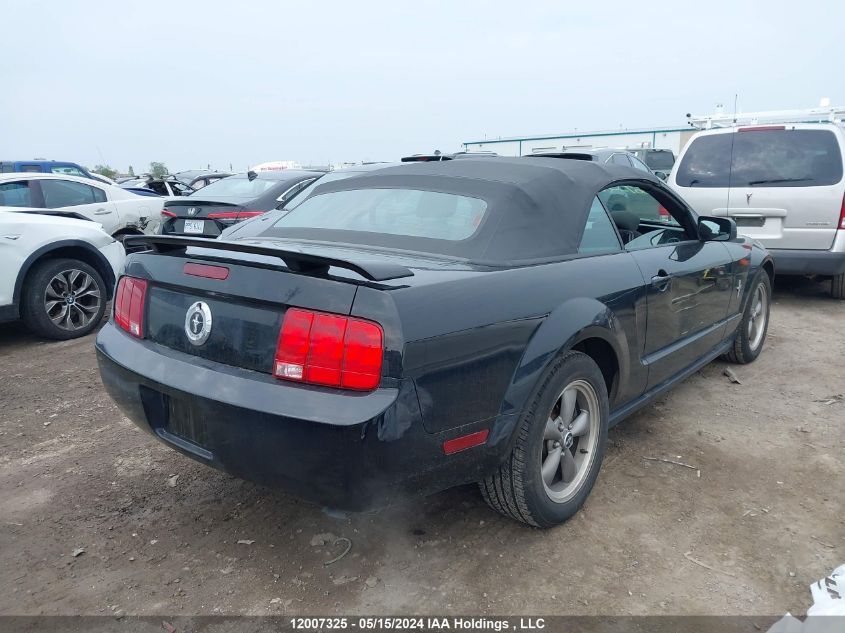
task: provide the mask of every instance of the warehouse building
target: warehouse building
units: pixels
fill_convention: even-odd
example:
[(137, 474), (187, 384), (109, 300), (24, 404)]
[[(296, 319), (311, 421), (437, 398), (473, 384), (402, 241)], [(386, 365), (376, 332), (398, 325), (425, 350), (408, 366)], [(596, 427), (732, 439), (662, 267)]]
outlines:
[(540, 151), (560, 151), (578, 148), (582, 149), (593, 148), (614, 148), (637, 149), (647, 148), (660, 149), (669, 149), (677, 156), (682, 148), (696, 131), (688, 125), (684, 127), (668, 127), (635, 129), (624, 129), (609, 131), (580, 132), (576, 131), (555, 135), (511, 137), (462, 142), (465, 151), (490, 151), (507, 156), (521, 156)]

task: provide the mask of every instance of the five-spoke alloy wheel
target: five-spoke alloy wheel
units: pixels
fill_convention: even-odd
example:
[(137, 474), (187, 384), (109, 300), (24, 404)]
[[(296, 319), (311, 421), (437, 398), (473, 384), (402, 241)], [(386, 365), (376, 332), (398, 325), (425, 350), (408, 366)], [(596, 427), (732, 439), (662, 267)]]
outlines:
[(509, 456), (494, 474), (480, 483), (482, 494), (489, 505), (506, 516), (539, 527), (550, 527), (561, 523), (576, 513), (586, 499), (596, 480), (603, 459), (608, 427), (608, 391), (603, 374), (591, 357), (579, 351), (569, 351), (558, 357), (548, 371), (527, 410), (518, 421), (515, 444)]
[(770, 301), (772, 294), (771, 280), (765, 270), (760, 270), (756, 277), (752, 280), (742, 315), (741, 321), (738, 326), (734, 343), (729, 352), (723, 357), (730, 362), (745, 364), (754, 361), (759, 355), (763, 348), (769, 323)]

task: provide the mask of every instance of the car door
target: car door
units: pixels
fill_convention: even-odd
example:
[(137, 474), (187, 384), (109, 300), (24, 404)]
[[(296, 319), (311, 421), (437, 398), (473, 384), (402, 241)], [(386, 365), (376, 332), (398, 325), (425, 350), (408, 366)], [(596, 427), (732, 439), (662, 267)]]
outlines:
[(120, 218), (114, 204), (108, 201), (105, 191), (99, 187), (71, 180), (44, 178), (36, 181), (40, 188), (45, 208), (72, 211), (101, 224), (106, 232), (113, 233), (120, 228)]
[(619, 229), (637, 227), (635, 231), (626, 231), (627, 241), (624, 246), (632, 256), (647, 283), (647, 322), (642, 361), (648, 368), (648, 388), (654, 387), (673, 377), (717, 348), (724, 338), (733, 287), (733, 270), (731, 254), (722, 242), (699, 240), (695, 216), (682, 201), (649, 181), (614, 186), (600, 192), (599, 196)]

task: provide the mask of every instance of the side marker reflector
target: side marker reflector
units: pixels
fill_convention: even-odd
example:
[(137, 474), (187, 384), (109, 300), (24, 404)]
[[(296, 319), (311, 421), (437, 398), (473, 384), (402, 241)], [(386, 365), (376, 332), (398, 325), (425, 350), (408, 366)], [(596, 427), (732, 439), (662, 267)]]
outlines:
[(489, 435), (489, 429), (476, 432), (443, 442), (443, 450), (446, 455), (450, 455), (485, 443)]

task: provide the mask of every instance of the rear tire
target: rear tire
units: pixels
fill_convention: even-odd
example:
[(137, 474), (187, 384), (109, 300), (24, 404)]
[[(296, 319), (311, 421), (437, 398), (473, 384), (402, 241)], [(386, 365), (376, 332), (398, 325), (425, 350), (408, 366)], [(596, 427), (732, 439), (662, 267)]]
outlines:
[(831, 285), (831, 293), (833, 298), (841, 300), (845, 298), (845, 273), (837, 275), (832, 278)]
[(102, 320), (106, 308), (107, 296), (106, 286), (100, 274), (87, 263), (72, 259), (48, 259), (35, 264), (28, 274), (22, 290), (21, 315), (26, 326), (36, 334), (49, 339), (66, 340), (87, 335), (97, 327)]
[(484, 500), (495, 510), (508, 517), (533, 526), (545, 528), (563, 523), (581, 508), (596, 481), (603, 459), (608, 429), (609, 411), (607, 389), (600, 369), (590, 357), (580, 352), (570, 351), (559, 357), (555, 362), (518, 425), (516, 443), (511, 453), (496, 473), (479, 483)]
[(768, 275), (765, 271), (761, 271), (755, 280), (749, 294), (732, 348), (723, 358), (731, 362), (739, 364), (747, 364), (756, 360), (763, 348), (767, 333), (772, 293), (771, 282)]

